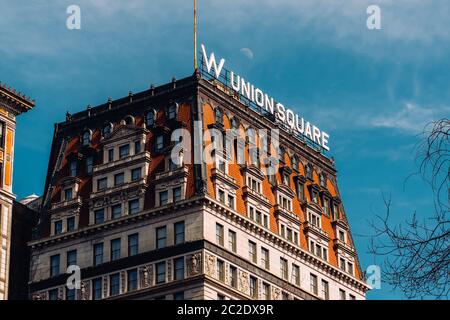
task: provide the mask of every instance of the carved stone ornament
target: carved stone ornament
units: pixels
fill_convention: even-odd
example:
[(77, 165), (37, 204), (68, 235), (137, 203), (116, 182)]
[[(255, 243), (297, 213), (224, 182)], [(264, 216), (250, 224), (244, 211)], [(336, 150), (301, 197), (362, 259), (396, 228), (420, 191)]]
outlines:
[(90, 296), (90, 290), (89, 281), (82, 281), (80, 285), (79, 296), (79, 300), (89, 300)]
[(245, 272), (240, 270), (239, 273), (239, 277), (238, 288), (241, 292), (246, 293), (248, 293), (249, 288), (248, 279), (248, 273)]
[(141, 287), (144, 288), (151, 286), (152, 280), (153, 269), (152, 265), (146, 265), (140, 269), (141, 277)]
[(281, 290), (278, 288), (272, 288), (272, 299), (275, 300), (280, 300), (281, 294)]
[(188, 277), (197, 275), (201, 273), (202, 267), (202, 254), (203, 253), (199, 252), (188, 256), (187, 261), (187, 267)]
[(211, 277), (215, 277), (216, 273), (216, 257), (212, 255), (206, 254), (205, 259), (205, 274), (211, 276)]

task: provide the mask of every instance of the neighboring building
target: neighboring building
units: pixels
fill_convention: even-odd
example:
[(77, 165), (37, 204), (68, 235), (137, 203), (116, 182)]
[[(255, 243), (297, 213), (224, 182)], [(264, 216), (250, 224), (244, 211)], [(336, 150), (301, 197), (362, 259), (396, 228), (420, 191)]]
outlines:
[[(277, 124), (240, 102), (238, 98), (219, 84), (196, 75), (139, 93), (67, 116), (66, 121), (56, 125), (51, 151), (40, 220), (38, 237), (29, 243), (31, 248), (30, 295), (35, 300), (74, 299), (340, 299), (364, 299), (368, 287), (364, 281), (338, 190), (335, 167), (332, 160), (285, 131), (280, 131), (280, 147), (281, 165), (273, 176), (264, 176), (263, 166), (250, 150), (257, 142), (249, 129), (276, 128)], [(239, 165), (219, 151), (214, 154), (215, 164), (194, 164), (194, 150), (202, 149), (201, 136), (194, 134), (194, 121), (200, 121), (201, 130), (213, 128), (222, 133), (233, 126), (240, 130), (240, 138), (230, 145), (237, 151), (233, 157), (244, 157), (246, 165)], [(187, 149), (177, 153), (183, 164), (172, 163), (170, 156), (175, 144), (171, 139), (172, 131), (183, 128), (191, 132), (191, 137), (182, 137)], [(65, 287), (67, 265), (78, 265), (81, 269), (81, 289), (72, 291)]]
[(0, 301), (8, 298), (8, 279), (9, 269), (11, 234), (11, 226), (13, 203), (15, 199), (12, 188), (14, 153), (14, 148), (16, 121), (16, 117), (21, 114), (30, 110), (34, 107), (34, 102), (15, 90), (6, 86), (0, 82)]
[(38, 221), (38, 211), (36, 211), (35, 206), (36, 202), (39, 202), (39, 198), (34, 195), (21, 200), (20, 202), (14, 201), (13, 205), (11, 229), (10, 262), (9, 281), (8, 300), (27, 300), (29, 296), (28, 289), (28, 285), (30, 270), (30, 249), (27, 244), (32, 238), (33, 233)]

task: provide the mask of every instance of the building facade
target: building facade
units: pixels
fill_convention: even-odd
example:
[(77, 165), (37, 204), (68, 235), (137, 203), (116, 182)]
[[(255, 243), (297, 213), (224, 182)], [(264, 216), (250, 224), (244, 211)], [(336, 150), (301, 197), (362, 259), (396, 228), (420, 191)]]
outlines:
[(13, 203), (15, 199), (12, 188), (14, 148), (16, 121), (16, 117), (22, 113), (26, 112), (34, 107), (34, 102), (15, 90), (6, 86), (0, 82), (0, 242), (0, 300), (7, 299), (8, 295), (9, 266), (10, 260), (11, 234), (11, 227)]
[[(280, 130), (280, 148), (273, 148), (272, 143), (264, 144), (258, 130), (279, 128), (275, 122), (242, 103), (238, 96), (218, 82), (209, 80), (197, 73), (192, 76), (125, 97), (72, 115), (67, 114), (66, 121), (56, 125), (52, 146), (37, 236), (31, 243), (30, 298), (38, 300), (160, 299), (364, 299), (367, 290), (338, 190), (335, 167), (332, 160), (284, 130)], [(75, 289), (67, 288), (67, 268), (72, 265), (79, 266), (81, 284)], [(266, 153), (281, 158), (275, 171), (267, 173), (267, 163), (256, 150), (265, 149)], [(225, 133), (233, 128), (239, 134), (231, 140)]]

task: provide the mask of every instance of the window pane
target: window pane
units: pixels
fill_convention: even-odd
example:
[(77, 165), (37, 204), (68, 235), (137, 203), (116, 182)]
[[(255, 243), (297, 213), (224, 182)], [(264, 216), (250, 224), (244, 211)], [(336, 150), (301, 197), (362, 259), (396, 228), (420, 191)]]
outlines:
[(128, 291), (138, 290), (137, 289), (137, 270), (135, 269), (133, 270), (129, 270), (127, 273), (127, 285)]
[(94, 245), (94, 266), (95, 266), (99, 265), (103, 263), (103, 243), (99, 243)]
[(157, 249), (158, 249), (166, 247), (166, 237), (167, 231), (166, 233), (166, 228), (165, 226), (156, 229), (156, 241)]
[(115, 240), (111, 240), (111, 261), (117, 260), (120, 259), (121, 255), (121, 239), (113, 239)]
[(139, 236), (138, 234), (133, 234), (128, 237), (128, 254), (129, 256), (133, 256), (138, 254)]
[(175, 231), (175, 245), (179, 244), (184, 243), (185, 239), (185, 226), (184, 222), (177, 222), (179, 223), (175, 223), (174, 227)]
[(137, 199), (129, 201), (129, 214), (135, 214), (139, 212), (140, 210), (140, 208), (139, 199)]

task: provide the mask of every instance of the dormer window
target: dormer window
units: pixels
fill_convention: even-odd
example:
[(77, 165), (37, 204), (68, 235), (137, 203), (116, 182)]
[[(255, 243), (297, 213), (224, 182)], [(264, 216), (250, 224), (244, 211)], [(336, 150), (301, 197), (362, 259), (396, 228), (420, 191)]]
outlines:
[(73, 189), (71, 188), (69, 188), (64, 190), (64, 199), (65, 201), (69, 201), (73, 199)]
[(250, 128), (248, 130), (247, 128), (246, 134), (248, 139), (248, 143), (254, 146), (256, 146), (256, 133), (254, 129)]
[(329, 217), (330, 215), (330, 202), (328, 198), (324, 197), (323, 200), (323, 208), (325, 215)]
[(86, 170), (87, 174), (92, 174), (93, 170), (94, 163), (94, 159), (93, 156), (88, 156), (86, 159)]
[(167, 112), (168, 118), (169, 120), (173, 120), (176, 119), (177, 115), (177, 104), (175, 103), (173, 103), (169, 105), (168, 110), (168, 114)]
[(110, 123), (106, 124), (105, 124), (102, 130), (103, 137), (105, 137), (111, 134), (112, 130), (112, 124)]
[(75, 160), (70, 162), (70, 176), (75, 177), (77, 176), (77, 160), (76, 162)]
[(151, 110), (147, 113), (146, 118), (146, 124), (148, 128), (153, 127), (155, 123), (155, 119), (156, 113), (154, 110)]
[(284, 174), (282, 175), (283, 179), (283, 184), (288, 186), (290, 185), (289, 180), (289, 176), (288, 174)]
[(231, 120), (231, 127), (234, 129), (238, 129), (239, 123), (237, 119), (235, 118), (237, 117), (233, 117)]
[(215, 117), (215, 122), (219, 124), (223, 124), (223, 113), (221, 109), (222, 108), (216, 107), (214, 111)]
[(85, 146), (89, 146), (91, 142), (91, 131), (89, 130), (87, 130), (83, 133), (82, 138), (82, 145)]
[(292, 165), (292, 168), (297, 171), (298, 171), (299, 167), (298, 169), (298, 162), (295, 156), (294, 157), (293, 156), (291, 161)]
[(333, 205), (333, 214), (334, 220), (340, 219), (339, 218), (339, 211), (338, 206), (335, 202)]
[(133, 125), (135, 122), (134, 116), (133, 118), (130, 114), (129, 116), (126, 116), (124, 120), (125, 124), (128, 125)]
[(321, 187), (325, 188), (326, 186), (326, 175), (324, 174), (320, 174), (319, 179), (319, 183)]
[(319, 228), (321, 227), (321, 219), (320, 215), (317, 214), (312, 212), (308, 212), (308, 222), (312, 225)]
[(157, 151), (161, 151), (164, 147), (164, 136), (161, 134), (156, 137), (156, 149)]

